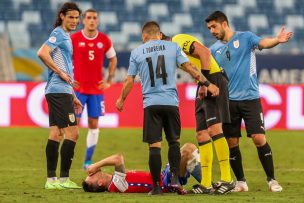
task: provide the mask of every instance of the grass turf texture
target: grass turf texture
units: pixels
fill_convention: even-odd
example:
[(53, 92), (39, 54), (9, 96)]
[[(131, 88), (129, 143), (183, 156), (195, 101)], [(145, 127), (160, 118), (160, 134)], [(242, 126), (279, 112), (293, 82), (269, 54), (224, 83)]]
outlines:
[[(267, 203), (276, 202), (304, 202), (304, 181), (303, 177), (304, 169), (304, 132), (296, 131), (268, 131), (267, 138), (272, 148), (274, 159), (276, 176), (283, 188), (283, 192), (279, 193), (272, 193), (268, 191), (264, 172), (259, 162), (257, 152), (251, 140), (243, 136), (241, 140), (241, 148), (245, 173), (250, 191), (246, 193), (229, 194), (224, 196), (197, 195), (179, 196), (175, 194), (166, 194), (160, 197), (151, 197), (146, 194), (140, 194), (86, 193), (81, 190), (73, 190), (51, 191), (43, 189), (46, 178), (46, 172), (45, 147), (48, 135), (48, 129), (34, 128), (0, 128), (0, 202), (112, 202), (198, 202), (206, 202), (210, 203), (215, 202), (263, 202)], [(121, 153), (124, 155), (127, 169), (135, 169), (148, 170), (148, 149), (147, 145), (141, 142), (141, 129), (101, 129), (100, 138), (94, 157), (94, 162), (114, 153)], [(82, 169), (82, 162), (84, 157), (86, 133), (86, 129), (81, 129), (79, 141), (76, 146), (74, 159), (70, 173), (71, 179), (80, 185), (86, 175)], [(181, 143), (190, 142), (196, 143), (195, 141), (194, 130), (183, 130), (182, 133)], [(214, 155), (214, 171), (213, 176), (215, 181), (219, 180), (219, 176), (218, 163)], [(162, 151), (163, 167), (167, 162), (167, 149), (166, 142), (164, 142)], [(191, 178), (186, 188), (190, 189), (192, 185), (197, 183)], [(111, 167), (104, 170), (110, 172), (114, 170)]]

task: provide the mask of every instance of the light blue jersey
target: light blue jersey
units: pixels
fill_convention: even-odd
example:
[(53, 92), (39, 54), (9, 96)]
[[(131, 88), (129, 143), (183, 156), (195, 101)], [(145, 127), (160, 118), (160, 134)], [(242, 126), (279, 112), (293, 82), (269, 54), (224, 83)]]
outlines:
[[(73, 80), (73, 71), (72, 56), (73, 48), (72, 50), (72, 45), (69, 33), (65, 32), (61, 27), (56, 27), (52, 32), (49, 38), (45, 43), (47, 45), (52, 49), (51, 56), (54, 62), (61, 70), (70, 75), (72, 82)], [(48, 78), (46, 87), (45, 94), (52, 93), (65, 93), (72, 94), (72, 85), (68, 84), (58, 76), (55, 72), (50, 69), (48, 69)]]
[(176, 43), (166, 41), (162, 40), (151, 40), (135, 49), (131, 53), (129, 67), (128, 71), (128, 75), (133, 76), (139, 74), (141, 81), (143, 94), (144, 104), (144, 108), (151, 105), (167, 105), (178, 106), (178, 95), (176, 85), (176, 68), (177, 66), (189, 61), (189, 60), (185, 54)]
[(256, 66), (256, 62), (255, 49), (257, 49), (261, 38), (257, 36), (251, 32), (236, 32), (232, 38), (226, 43), (221, 42), (223, 41), (218, 41), (210, 47), (211, 52), (214, 57), (218, 63), (220, 67), (224, 68), (224, 69), (228, 76), (229, 80), (228, 86), (229, 92), (229, 99), (238, 101), (245, 100), (250, 100), (259, 98), (259, 91), (257, 75)]

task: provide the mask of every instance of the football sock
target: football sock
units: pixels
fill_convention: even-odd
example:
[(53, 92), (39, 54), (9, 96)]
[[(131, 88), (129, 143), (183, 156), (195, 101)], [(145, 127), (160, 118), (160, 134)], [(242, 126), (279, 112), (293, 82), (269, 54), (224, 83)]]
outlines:
[(181, 158), (180, 147), (180, 143), (178, 142), (170, 142), (169, 144), (168, 155), (168, 159), (170, 166), (170, 170), (174, 175), (178, 175), (179, 174), (179, 170)]
[[(194, 165), (190, 167), (189, 166), (189, 160), (187, 164), (187, 169), (194, 178), (199, 182), (201, 182), (202, 176), (201, 166), (200, 161), (200, 153), (199, 155), (198, 150), (195, 150), (192, 154), (195, 161), (195, 165)], [(192, 160), (191, 161), (192, 163)]]
[(231, 176), (229, 158), (229, 149), (228, 144), (223, 134), (222, 133), (212, 137), (213, 142), (220, 168), (221, 176), (221, 180), (227, 182), (231, 182)]
[(211, 140), (210, 140), (203, 142), (199, 143), (199, 151), (200, 155), (201, 171), (202, 175), (201, 184), (202, 185), (207, 188), (211, 188), (212, 172), (213, 153), (213, 149)]
[(59, 153), (58, 151), (59, 147), (59, 142), (52, 140), (48, 139), (46, 147), (46, 151), (47, 169), (47, 177), (50, 178), (56, 177), (56, 171), (58, 159)]
[(201, 182), (202, 178), (202, 172), (200, 163), (198, 163), (190, 173), (193, 177), (194, 178), (199, 182)]
[(272, 152), (270, 147), (268, 143), (266, 141), (266, 144), (261, 147), (257, 147), (257, 149), (260, 161), (261, 162), (265, 172), (267, 176), (267, 180), (270, 181), (271, 179), (275, 179), (274, 174), (274, 167), (273, 163)]
[(61, 149), (60, 153), (61, 157), (61, 164), (60, 177), (69, 177), (69, 172), (72, 162), (72, 161), (74, 154), (74, 147), (75, 149), (76, 142), (72, 141), (73, 140), (64, 139)]
[(239, 181), (246, 181), (244, 174), (242, 163), (242, 158), (241, 153), (239, 147), (240, 146), (235, 146), (237, 147), (230, 148), (230, 164), (233, 171), (238, 182)]
[(155, 147), (150, 147), (149, 150), (149, 165), (150, 171), (152, 178), (153, 181), (153, 185), (159, 185), (160, 181), (161, 165), (162, 165), (161, 156), (161, 148)]
[(95, 148), (97, 144), (99, 135), (99, 130), (98, 128), (96, 129), (90, 129), (88, 130), (87, 139), (87, 146), (86, 150), (85, 161), (92, 160), (92, 157), (94, 153)]

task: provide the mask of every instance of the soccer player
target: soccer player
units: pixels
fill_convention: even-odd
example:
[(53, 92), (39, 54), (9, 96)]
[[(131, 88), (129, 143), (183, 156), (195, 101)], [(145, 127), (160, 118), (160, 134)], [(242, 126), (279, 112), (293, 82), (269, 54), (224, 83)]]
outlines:
[[(225, 194), (234, 188), (234, 182), (232, 181), (229, 160), (229, 148), (226, 140), (223, 134), (222, 123), (230, 123), (229, 105), (228, 96), (228, 82), (221, 69), (211, 54), (209, 49), (203, 45), (200, 41), (191, 35), (183, 34), (179, 34), (174, 36), (171, 40), (177, 43), (187, 55), (192, 64), (199, 68), (205, 77), (214, 84), (220, 88), (220, 94), (217, 98), (207, 94), (202, 100), (200, 93), (205, 93), (199, 84), (195, 104), (196, 128), (196, 137), (198, 142), (200, 154), (200, 158), (202, 169), (202, 178), (200, 188), (201, 193), (206, 194), (213, 193), (212, 180), (213, 150), (212, 141), (219, 162), (221, 174), (221, 180), (217, 188), (214, 192), (214, 194)], [(196, 187), (189, 191), (188, 193), (192, 193), (199, 194)], [(163, 39), (171, 39), (168, 37), (163, 34)]]
[(264, 38), (263, 39), (248, 31), (244, 32), (234, 32), (229, 26), (228, 20), (225, 14), (220, 11), (215, 11), (207, 17), (205, 21), (209, 30), (218, 41), (214, 44), (210, 48), (213, 55), (220, 66), (225, 69), (229, 79), (229, 102), (230, 108), (231, 124), (225, 124), (223, 127), (224, 133), (227, 139), (230, 150), (230, 163), (237, 180), (235, 191), (248, 191), (248, 186), (243, 171), (241, 153), (239, 147), (239, 139), (241, 136), (241, 121), (244, 120), (248, 137), (252, 139), (257, 148), (258, 155), (267, 177), (268, 186), (270, 191), (275, 192), (279, 192), (283, 189), (275, 179), (272, 152), (270, 147), (266, 140), (263, 116), (258, 86), (258, 82), (256, 70), (256, 66), (255, 49), (262, 49), (271, 48), (281, 43), (287, 42), (292, 36), (292, 32), (286, 32), (284, 28), (280, 30), (276, 37)]
[[(73, 47), (74, 75), (75, 73), (74, 87), (76, 95), (83, 105), (87, 105), (88, 121), (87, 145), (84, 163), (83, 166), (86, 169), (92, 162), (92, 158), (99, 136), (98, 119), (104, 112), (104, 99), (103, 90), (111, 85), (112, 79), (114, 75), (117, 63), (116, 53), (112, 45), (111, 39), (103, 33), (98, 31), (99, 19), (96, 10), (92, 9), (87, 9), (83, 15), (83, 21), (84, 28), (71, 36)], [(104, 55), (109, 59), (109, 74), (106, 81), (103, 80), (103, 73)], [(82, 112), (76, 115), (77, 121), (79, 123)]]
[(178, 186), (178, 180), (180, 157), (179, 143), (180, 133), (180, 118), (178, 106), (178, 100), (176, 84), (176, 66), (181, 64), (181, 68), (191, 74), (197, 80), (203, 84), (208, 86), (207, 88), (213, 96), (218, 96), (219, 90), (216, 86), (210, 83), (189, 61), (187, 57), (178, 45), (172, 42), (161, 40), (160, 28), (156, 22), (152, 21), (145, 23), (142, 29), (142, 37), (144, 44), (135, 49), (131, 53), (127, 79), (123, 85), (122, 91), (117, 101), (116, 106), (119, 111), (123, 110), (124, 101), (131, 90), (133, 86), (135, 77), (138, 73), (141, 79), (143, 97), (144, 109), (143, 141), (149, 143), (149, 165), (154, 187), (149, 194), (154, 195), (161, 194), (160, 182), (161, 160), (161, 153), (162, 129), (164, 129), (169, 146), (168, 157), (171, 171), (173, 175), (170, 183), (174, 186)]
[[(125, 168), (124, 157), (120, 154), (115, 154), (99, 161), (89, 166), (87, 170), (88, 175), (82, 184), (84, 191), (89, 192), (102, 192), (106, 191), (113, 192), (136, 193), (146, 193), (150, 191), (153, 186), (153, 182), (150, 173), (145, 171), (140, 171), (136, 170), (126, 171)], [(195, 145), (191, 143), (185, 143), (180, 150), (181, 152), (181, 161), (180, 166), (179, 181), (181, 185), (185, 185), (191, 173), (193, 176), (193, 171), (197, 170), (197, 175), (199, 176), (194, 176), (197, 181), (200, 181), (200, 169), (199, 156), (198, 151)], [(170, 176), (171, 178), (170, 166), (171, 165), (167, 164), (161, 175), (161, 180), (160, 185), (163, 192), (175, 192), (176, 188), (170, 187)], [(102, 171), (102, 168), (106, 166), (114, 166), (115, 170), (114, 175)], [(186, 192), (180, 188), (177, 192), (182, 194)]]
[[(81, 11), (75, 3), (67, 2), (58, 11), (55, 23), (55, 28), (50, 35), (49, 39), (41, 46), (37, 53), (39, 57), (48, 68), (48, 78), (45, 90), (45, 96), (48, 104), (49, 112), (49, 121), (50, 129), (49, 138), (46, 147), (47, 173), (47, 180), (45, 185), (45, 189), (81, 188), (69, 179), (69, 172), (74, 154), (75, 145), (78, 138), (78, 129), (75, 116), (75, 112), (78, 113), (82, 110), (82, 105), (75, 95), (72, 86), (73, 81), (72, 46), (70, 36), (70, 32), (76, 29)], [(57, 180), (56, 171), (57, 166), (59, 145), (63, 137), (64, 137), (60, 152), (61, 157), (60, 180)]]

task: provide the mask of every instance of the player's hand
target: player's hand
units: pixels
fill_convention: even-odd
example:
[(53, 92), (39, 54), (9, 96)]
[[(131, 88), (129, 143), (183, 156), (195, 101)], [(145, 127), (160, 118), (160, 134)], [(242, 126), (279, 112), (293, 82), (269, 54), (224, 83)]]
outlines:
[(75, 97), (73, 103), (74, 101), (74, 106), (75, 114), (80, 114), (82, 111), (83, 106), (80, 101), (76, 98)]
[(294, 32), (286, 32), (285, 27), (282, 27), (277, 35), (277, 38), (279, 43), (283, 43), (288, 42), (291, 37), (292, 37), (293, 33)]
[(66, 82), (66, 83), (71, 84), (71, 79), (70, 75), (69, 75), (62, 71), (61, 70), (58, 74), (60, 78)]
[(92, 164), (88, 166), (87, 170), (87, 174), (90, 176), (91, 176), (100, 170), (100, 168), (99, 168), (94, 164)]
[(198, 98), (201, 99), (202, 99), (207, 96), (207, 87), (203, 86), (200, 86), (198, 92)]
[(124, 102), (120, 97), (116, 102), (116, 107), (118, 111), (122, 112), (123, 108)]
[(79, 89), (80, 85), (80, 83), (78, 81), (74, 80), (73, 85), (73, 86), (75, 89)]
[(104, 89), (102, 90), (109, 88), (110, 87), (110, 83), (105, 82), (105, 81), (102, 80), (98, 82), (98, 88), (100, 89)]
[(215, 97), (219, 95), (219, 88), (215, 85), (211, 83), (210, 84), (207, 88), (207, 89), (211, 94), (214, 98)]

